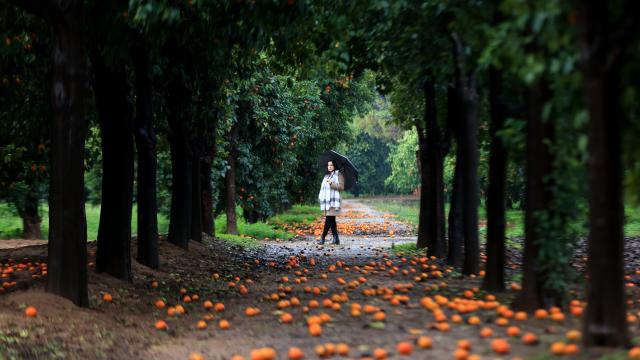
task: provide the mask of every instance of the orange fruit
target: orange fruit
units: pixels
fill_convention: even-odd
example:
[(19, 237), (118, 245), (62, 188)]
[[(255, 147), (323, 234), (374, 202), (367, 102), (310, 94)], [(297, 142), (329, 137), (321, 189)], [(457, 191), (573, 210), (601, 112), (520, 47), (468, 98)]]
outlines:
[(418, 346), (424, 349), (426, 349), (431, 348), (432, 344), (432, 340), (430, 337), (426, 336), (420, 336), (417, 340), (417, 342)]
[(176, 305), (175, 310), (177, 313), (182, 315), (183, 314), (186, 312), (185, 308), (181, 305)]
[(288, 358), (291, 360), (299, 360), (304, 358), (304, 354), (301, 349), (300, 349), (296, 347), (293, 347), (289, 349), (288, 354)]
[(510, 348), (509, 344), (506, 340), (502, 339), (494, 339), (491, 343), (492, 350), (498, 354), (505, 354), (509, 352)]
[(219, 321), (218, 325), (220, 329), (228, 329), (230, 327), (230, 323), (226, 320), (223, 319)]
[(547, 318), (548, 314), (548, 313), (546, 310), (542, 309), (537, 309), (534, 314), (535, 318), (540, 319), (542, 319)]
[(197, 328), (203, 330), (201, 329), (205, 329), (207, 328), (207, 324), (206, 321), (202, 320), (199, 320), (197, 323)]
[(527, 319), (527, 313), (523, 311), (520, 311), (515, 313), (515, 320), (517, 320), (522, 321)]
[(413, 347), (410, 342), (401, 342), (397, 344), (396, 349), (400, 355), (409, 355), (412, 353)]
[(276, 358), (276, 351), (272, 348), (262, 348), (258, 349), (255, 349), (251, 351), (250, 355), (250, 359), (253, 360), (275, 360)]
[(33, 306), (28, 306), (25, 310), (25, 315), (28, 317), (36, 317), (37, 315), (37, 309)]
[(386, 318), (386, 316), (384, 312), (378, 311), (380, 312), (376, 312), (373, 317), (375, 321), (384, 321)]
[(198, 353), (191, 353), (188, 359), (191, 360), (204, 360), (204, 356), (202, 354)]
[(528, 332), (523, 335), (521, 339), (524, 344), (527, 345), (534, 345), (538, 343), (538, 339), (536, 335), (530, 332)]
[(555, 342), (551, 344), (550, 349), (551, 353), (555, 355), (563, 355), (565, 350), (565, 348), (566, 346), (564, 342)]
[(469, 355), (468, 351), (464, 349), (459, 348), (455, 350), (453, 354), (455, 360), (467, 360)]
[(336, 351), (339, 355), (344, 356), (348, 356), (349, 352), (349, 347), (347, 344), (343, 343), (340, 343), (336, 345)]
[(481, 337), (491, 337), (493, 334), (493, 332), (491, 328), (486, 327), (481, 329), (480, 334)]
[(206, 309), (210, 309), (214, 307), (214, 304), (209, 300), (205, 300), (203, 303), (203, 307)]
[(564, 355), (574, 355), (578, 354), (580, 350), (579, 349), (578, 345), (574, 344), (567, 344), (564, 349)]
[(481, 321), (479, 317), (475, 316), (470, 316), (468, 320), (468, 324), (472, 325), (476, 325), (480, 324)]
[(628, 353), (628, 358), (631, 359), (636, 360), (640, 360), (640, 347), (636, 346), (636, 347), (631, 348)]
[(280, 317), (281, 322), (284, 323), (288, 324), (292, 322), (293, 320), (293, 316), (289, 313), (283, 313)]
[(158, 320), (155, 324), (155, 328), (159, 330), (166, 330), (168, 326), (167, 326), (166, 322), (162, 320)]
[(165, 302), (162, 300), (157, 300), (154, 305), (158, 309), (163, 309), (165, 306)]
[(516, 326), (511, 326), (507, 328), (507, 335), (512, 337), (519, 336), (520, 334), (520, 329)]
[(577, 330), (571, 330), (566, 333), (567, 340), (576, 341), (580, 339), (581, 337), (581, 332)]
[(458, 340), (457, 345), (458, 348), (466, 350), (470, 350), (471, 348), (471, 343), (469, 340), (465, 339), (460, 339), (462, 340)]
[(376, 360), (384, 360), (388, 358), (388, 354), (385, 349), (381, 348), (377, 348), (373, 350), (373, 355)]
[(113, 298), (112, 297), (109, 293), (105, 293), (103, 296), (103, 301), (106, 302), (112, 302)]
[(315, 323), (311, 323), (308, 328), (309, 332), (312, 336), (320, 336), (322, 332), (322, 328), (319, 324)]

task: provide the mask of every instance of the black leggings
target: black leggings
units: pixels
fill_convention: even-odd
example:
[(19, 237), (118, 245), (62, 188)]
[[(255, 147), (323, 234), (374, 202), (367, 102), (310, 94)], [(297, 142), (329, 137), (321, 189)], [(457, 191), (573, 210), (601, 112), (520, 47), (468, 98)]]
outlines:
[(338, 235), (336, 220), (336, 216), (326, 216), (325, 219), (324, 227), (322, 235), (323, 239), (327, 234), (329, 230), (330, 228), (331, 230), (333, 235), (336, 236)]

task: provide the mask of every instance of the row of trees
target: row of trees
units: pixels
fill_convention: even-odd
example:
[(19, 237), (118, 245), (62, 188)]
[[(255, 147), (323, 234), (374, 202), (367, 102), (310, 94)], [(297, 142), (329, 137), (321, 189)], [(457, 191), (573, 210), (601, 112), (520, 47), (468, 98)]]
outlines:
[[(391, 95), (395, 120), (405, 127), (416, 128), (422, 187), (418, 241), (418, 247), (427, 247), (427, 253), (460, 268), (464, 274), (477, 274), (480, 270), (478, 223), (479, 187), (478, 175), (480, 145), (486, 145), (488, 154), (486, 272), (482, 287), (492, 292), (505, 289), (505, 209), (509, 161), (525, 169), (525, 237), (522, 273), (522, 290), (514, 305), (528, 311), (563, 304), (567, 293), (569, 261), (577, 235), (572, 224), (581, 213), (581, 204), (588, 200), (589, 223), (587, 300), (589, 304), (585, 321), (585, 342), (590, 345), (620, 345), (628, 343), (623, 280), (623, 220), (621, 126), (626, 126), (625, 132), (638, 133), (633, 125), (634, 105), (624, 101), (624, 95), (635, 91), (635, 83), (622, 81), (621, 75), (633, 67), (630, 54), (638, 39), (632, 37), (634, 2), (571, 2), (507, 0), (490, 4), (473, 1), (406, 1), (384, 4), (365, 1), (351, 4), (367, 14), (353, 18), (353, 49), (367, 48), (359, 59), (368, 67), (374, 67), (386, 76), (386, 87)], [(452, 150), (456, 154), (448, 226), (444, 208), (444, 160)], [(633, 168), (638, 160), (628, 158)]]
[[(171, 3), (119, 2), (94, 3), (81, 1), (37, 3), (28, 1), (2, 5), (2, 30), (6, 40), (1, 53), (2, 65), (11, 79), (2, 85), (3, 114), (3, 158), (2, 187), (4, 199), (24, 186), (24, 197), (14, 200), (37, 213), (39, 194), (31, 189), (49, 187), (49, 270), (47, 290), (70, 299), (80, 306), (88, 305), (87, 291), (85, 195), (84, 167), (100, 164), (100, 224), (98, 232), (96, 270), (131, 281), (131, 220), (134, 198), (137, 205), (137, 261), (153, 268), (158, 267), (158, 189), (170, 183), (170, 220), (168, 241), (186, 249), (190, 240), (200, 241), (203, 233), (214, 234), (214, 203), (227, 214), (227, 232), (236, 233), (236, 204), (240, 205), (248, 222), (258, 221), (316, 194), (316, 154), (339, 143), (348, 134), (347, 120), (370, 103), (373, 95), (372, 82), (349, 76), (343, 50), (326, 34), (303, 38), (311, 27), (331, 26), (331, 5), (287, 1), (251, 3), (228, 1)], [(53, 112), (45, 100), (49, 91)], [(29, 167), (32, 160), (36, 165), (35, 172)]]
[[(586, 0), (573, 2), (505, 0), (488, 4), (472, 0), (386, 1), (191, 1), (181, 4), (136, 1), (95, 3), (71, 0), (65, 3), (16, 1), (16, 5), (43, 21), (21, 12), (5, 21), (50, 28), (53, 112), (50, 116), (50, 217), (48, 290), (86, 306), (86, 233), (84, 217), (83, 176), (87, 107), (94, 106), (100, 129), (103, 186), (97, 269), (130, 280), (130, 225), (135, 155), (137, 159), (138, 262), (157, 267), (157, 142), (156, 131), (165, 131), (171, 160), (171, 200), (169, 241), (186, 249), (189, 239), (198, 240), (202, 231), (212, 233), (213, 166), (220, 159), (224, 164), (224, 202), (229, 232), (234, 232), (236, 194), (248, 219), (258, 220), (294, 201), (301, 201), (317, 188), (307, 184), (317, 150), (337, 144), (367, 91), (354, 84), (369, 68), (381, 73), (379, 89), (390, 96), (395, 121), (405, 129), (416, 128), (422, 191), (418, 246), (470, 274), (480, 273), (478, 222), (480, 146), (488, 147), (486, 275), (482, 287), (492, 291), (504, 290), (505, 193), (508, 162), (525, 169), (525, 234), (522, 291), (516, 305), (527, 310), (561, 304), (566, 293), (568, 261), (576, 235), (571, 225), (583, 196), (587, 193), (589, 216), (587, 308), (584, 334), (587, 344), (616, 345), (628, 343), (624, 304), (622, 171), (621, 134), (637, 133), (633, 116), (634, 77), (623, 82), (622, 74), (633, 71), (635, 1), (598, 2)], [(444, 160), (449, 153), (456, 154), (449, 217), (444, 212)], [(88, 95), (88, 80), (93, 84), (95, 103)], [(14, 56), (10, 47), (4, 47), (3, 59)], [(627, 157), (631, 169), (637, 168), (633, 155)], [(18, 11), (6, 5), (4, 11)]]

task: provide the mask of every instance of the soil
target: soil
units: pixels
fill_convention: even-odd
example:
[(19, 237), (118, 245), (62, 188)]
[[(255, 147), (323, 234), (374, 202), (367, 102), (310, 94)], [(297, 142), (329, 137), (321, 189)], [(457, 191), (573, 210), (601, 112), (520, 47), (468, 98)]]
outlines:
[[(205, 359), (230, 359), (234, 354), (249, 359), (252, 348), (269, 347), (276, 349), (279, 359), (286, 359), (289, 347), (299, 347), (309, 359), (319, 358), (313, 353), (317, 345), (345, 343), (350, 349), (348, 358), (358, 359), (370, 356), (376, 347), (384, 348), (392, 359), (452, 359), (458, 339), (471, 340), (471, 353), (480, 355), (483, 359), (546, 356), (551, 341), (564, 340), (566, 330), (581, 328), (581, 318), (570, 315), (562, 322), (543, 320), (509, 321), (523, 332), (534, 332), (541, 341), (537, 346), (524, 346), (518, 338), (510, 338), (511, 352), (500, 357), (491, 351), (490, 341), (497, 337), (508, 339), (504, 328), (495, 324), (496, 310), (480, 310), (462, 315), (463, 324), (450, 323), (451, 331), (438, 330), (432, 313), (421, 307), (420, 299), (425, 296), (442, 295), (452, 299), (479, 285), (479, 278), (462, 277), (437, 261), (393, 254), (390, 249), (400, 243), (415, 242), (414, 229), (389, 215), (375, 211), (357, 199), (344, 200), (344, 215), (338, 218), (341, 245), (330, 245), (331, 236), (323, 246), (316, 244), (318, 223), (290, 241), (263, 241), (259, 248), (242, 248), (206, 236), (202, 243), (191, 242), (186, 251), (169, 244), (163, 237), (160, 241), (161, 267), (156, 272), (133, 261), (133, 282), (124, 282), (107, 275), (89, 271), (90, 308), (78, 308), (68, 301), (44, 292), (44, 281), (36, 265), (46, 259), (46, 244), (0, 250), (0, 263), (12, 265), (16, 270), (2, 281), (15, 282), (0, 297), (0, 359), (188, 359), (191, 353), (201, 353)], [(420, 349), (415, 344), (412, 355), (400, 357), (395, 346), (402, 341), (414, 342), (422, 334), (433, 339), (432, 349)], [(374, 321), (371, 314), (351, 316), (352, 303), (374, 305), (386, 314), (386, 321)], [(307, 327), (307, 317), (324, 313), (330, 315), (331, 321), (322, 324), (322, 336), (310, 336)], [(167, 309), (156, 309), (154, 304), (159, 298), (171, 306), (181, 304), (187, 311), (182, 316), (168, 316)], [(579, 358), (598, 358), (609, 349), (581, 350)], [(225, 304), (223, 313), (203, 308), (205, 299)], [(300, 305), (280, 309), (275, 299), (299, 299)], [(408, 296), (399, 305), (392, 305), (384, 292)], [(488, 339), (479, 337), (480, 327), (491, 327), (496, 335)], [(512, 290), (496, 296), (506, 305), (518, 292)], [(34, 306), (39, 310), (36, 319), (24, 316), (25, 306)], [(212, 317), (206, 329), (197, 329), (197, 322), (209, 313)], [(638, 312), (638, 291), (630, 286), (630, 296), (634, 301), (633, 314)], [(291, 324), (280, 323), (279, 317), (285, 311), (294, 316)], [(473, 315), (481, 317), (482, 325), (466, 325), (466, 319)], [(88, 244), (90, 270), (95, 257), (95, 243)], [(333, 297), (340, 309), (325, 308), (322, 302)], [(165, 320), (169, 326), (166, 331), (155, 330), (156, 320)], [(262, 313), (250, 317), (245, 314), (246, 307), (257, 307)], [(230, 328), (222, 331), (217, 325), (220, 319), (229, 320)], [(190, 296), (198, 294), (198, 299), (185, 303), (181, 288)], [(517, 268), (518, 260), (515, 252), (509, 255), (512, 267)], [(305, 308), (311, 299), (320, 301), (319, 308)], [(637, 321), (630, 326), (633, 336), (639, 336)], [(429, 277), (415, 280), (425, 267)], [(630, 284), (635, 280), (635, 269), (629, 268)], [(433, 269), (443, 270), (444, 277), (433, 276)], [(105, 293), (112, 295), (112, 302), (102, 301)], [(473, 298), (484, 298), (484, 292), (475, 292)], [(244, 285), (249, 292), (243, 295), (240, 290)], [(394, 267), (398, 268), (393, 276), (388, 272)], [(444, 308), (449, 318), (454, 312)], [(135, 254), (135, 240), (131, 252)]]

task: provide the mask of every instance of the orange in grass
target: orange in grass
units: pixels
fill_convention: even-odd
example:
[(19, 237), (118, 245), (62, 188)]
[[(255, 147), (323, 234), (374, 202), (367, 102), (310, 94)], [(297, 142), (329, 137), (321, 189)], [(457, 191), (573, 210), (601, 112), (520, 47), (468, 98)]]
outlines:
[(167, 323), (163, 320), (158, 320), (155, 324), (155, 328), (159, 330), (166, 330), (168, 326), (167, 327)]
[(25, 310), (25, 314), (27, 317), (31, 317), (33, 318), (37, 317), (37, 309), (33, 306), (28, 306)]
[(225, 310), (225, 305), (222, 303), (216, 303), (214, 307), (217, 312), (221, 312)]

